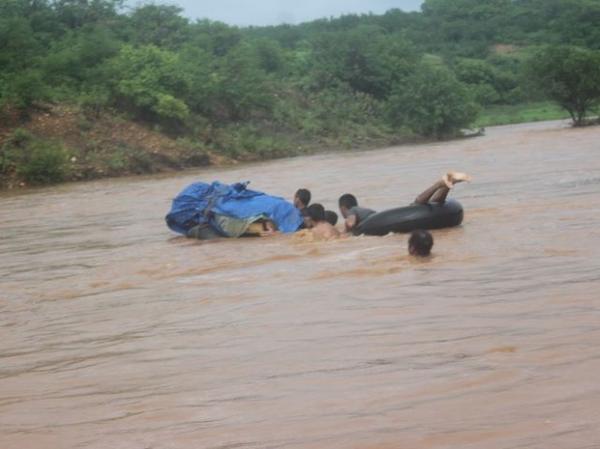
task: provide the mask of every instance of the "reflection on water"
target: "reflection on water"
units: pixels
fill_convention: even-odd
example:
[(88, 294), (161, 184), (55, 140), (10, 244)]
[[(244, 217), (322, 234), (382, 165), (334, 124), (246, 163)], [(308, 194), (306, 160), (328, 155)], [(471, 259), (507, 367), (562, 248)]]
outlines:
[[(600, 165), (598, 128), (570, 129), (558, 122), (491, 128), (485, 137), (460, 141), (293, 159), (227, 169), (211, 169), (177, 176), (99, 182), (0, 195), (0, 448), (344, 448), (377, 449), (406, 448), (597, 448), (600, 441), (600, 386), (595, 375), (600, 369), (600, 306), (598, 293), (600, 266)], [(474, 184), (457, 186), (455, 194), (467, 210), (463, 227), (435, 232), (434, 258), (420, 262), (406, 256), (406, 236), (366, 237), (318, 242), (284, 236), (205, 243), (174, 237), (162, 223), (172, 197), (194, 179), (229, 182), (251, 179), (254, 188), (289, 197), (299, 186), (312, 189), (315, 199), (334, 209), (338, 195), (349, 190), (370, 207), (381, 209), (410, 202), (419, 191), (450, 167), (474, 174)]]

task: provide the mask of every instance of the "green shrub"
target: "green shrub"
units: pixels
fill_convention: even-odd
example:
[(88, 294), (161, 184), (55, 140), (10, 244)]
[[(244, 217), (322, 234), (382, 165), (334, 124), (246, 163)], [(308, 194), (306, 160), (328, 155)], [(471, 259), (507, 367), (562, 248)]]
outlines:
[(457, 134), (461, 129), (469, 126), (477, 117), (478, 109), (472, 100), (464, 84), (460, 83), (449, 69), (442, 65), (434, 65), (424, 60), (404, 83), (399, 83), (395, 88), (388, 104), (390, 121), (396, 126), (405, 126), (418, 135), (429, 137), (441, 138)]
[(139, 149), (132, 149), (130, 152), (129, 168), (131, 172), (137, 174), (154, 173), (156, 169), (151, 155)]
[(79, 97), (79, 104), (81, 109), (86, 116), (90, 118), (98, 118), (101, 112), (106, 109), (110, 102), (109, 92), (99, 88), (93, 89), (82, 93)]
[(51, 98), (51, 92), (49, 88), (45, 83), (42, 72), (38, 70), (30, 70), (17, 74), (8, 80), (9, 87), (4, 95), (6, 97), (5, 102), (11, 104), (24, 111), (31, 106), (37, 101), (45, 101)]
[(30, 143), (34, 141), (34, 137), (27, 129), (21, 128), (16, 128), (13, 132), (10, 139), (10, 144), (19, 147), (23, 147)]
[(600, 52), (579, 47), (569, 46), (557, 46), (553, 47), (546, 47), (536, 53), (528, 62), (527, 71), (534, 83), (546, 96), (566, 110), (570, 115), (575, 126), (584, 124), (586, 116), (600, 105)]
[(19, 163), (22, 156), (27, 146), (34, 140), (34, 136), (28, 131), (22, 128), (16, 128), (10, 137), (0, 149), (0, 173), (5, 175), (14, 172), (20, 164)]
[(152, 108), (159, 116), (167, 119), (184, 120), (189, 116), (189, 110), (187, 106), (183, 101), (173, 97), (173, 96), (167, 94), (157, 93), (157, 104)]
[(40, 141), (34, 141), (25, 148), (25, 153), (17, 168), (17, 174), (30, 184), (49, 184), (59, 182), (65, 179), (69, 169), (67, 152), (62, 145), (55, 143), (48, 143)]
[(124, 172), (129, 166), (129, 158), (127, 148), (122, 145), (120, 145), (113, 151), (108, 154), (106, 158), (105, 163), (109, 171), (110, 172), (116, 174)]
[(233, 125), (222, 129), (216, 141), (216, 150), (221, 154), (230, 158), (245, 160), (257, 160), (290, 156), (297, 154), (291, 142), (285, 136), (276, 134), (271, 136), (265, 136), (265, 130), (253, 125), (243, 125), (239, 126)]
[(182, 120), (188, 116), (190, 110), (182, 99), (189, 91), (189, 81), (181, 69), (181, 61), (178, 55), (172, 52), (151, 45), (138, 48), (124, 46), (116, 57), (112, 59), (108, 66), (109, 74), (114, 75), (113, 86), (113, 94), (122, 105), (128, 104), (132, 111), (141, 116), (154, 114), (158, 119), (175, 120)]
[(305, 138), (312, 139), (318, 137), (324, 137), (336, 139), (341, 137), (359, 140), (384, 134), (386, 126), (383, 119), (383, 103), (370, 95), (354, 91), (347, 85), (341, 84), (336, 87), (313, 92), (306, 88), (297, 91), (285, 92), (279, 97), (273, 112), (273, 119), (280, 128), (302, 133)]
[(198, 140), (193, 140), (189, 138), (177, 138), (177, 144), (181, 151), (181, 156), (186, 165), (191, 166), (204, 166), (210, 164), (209, 152), (204, 143)]
[(28, 131), (18, 127), (13, 133), (1, 150), (0, 173), (14, 173), (29, 184), (48, 184), (63, 181), (69, 172), (69, 163), (67, 153), (63, 146), (57, 143), (38, 140)]

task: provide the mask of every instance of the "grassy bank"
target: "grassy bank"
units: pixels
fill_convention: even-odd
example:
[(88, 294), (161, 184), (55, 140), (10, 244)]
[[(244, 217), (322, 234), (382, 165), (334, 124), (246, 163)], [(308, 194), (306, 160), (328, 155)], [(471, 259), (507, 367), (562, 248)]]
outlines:
[(482, 111), (474, 126), (475, 128), (480, 127), (542, 121), (566, 119), (570, 118), (568, 113), (557, 105), (550, 102), (537, 102), (535, 103), (528, 103), (513, 105), (503, 105), (490, 107)]
[[(141, 174), (158, 173), (212, 165), (223, 165), (311, 154), (326, 151), (379, 148), (384, 146), (423, 141), (406, 130), (394, 130), (370, 120), (361, 126), (345, 127), (337, 122), (331, 123), (329, 131), (322, 120), (285, 129), (270, 122), (257, 122), (253, 124), (233, 124), (217, 127), (206, 125), (197, 133), (190, 133), (185, 137), (171, 136), (158, 129), (113, 114), (101, 113), (91, 117), (76, 106), (55, 105), (31, 114), (25, 121), (15, 119), (10, 125), (7, 121), (0, 125), (0, 189), (4, 189)], [(483, 111), (473, 128), (480, 127), (569, 118), (567, 113), (551, 103), (531, 103), (522, 105), (493, 107)]]
[(9, 189), (112, 177), (167, 172), (212, 165), (223, 165), (311, 154), (324, 151), (374, 148), (411, 141), (415, 138), (408, 133), (398, 133), (384, 126), (372, 122), (353, 127), (344, 132), (338, 130), (344, 128), (337, 122), (332, 124), (332, 130), (314, 129), (303, 123), (305, 129), (284, 128), (264, 121), (216, 126), (206, 124), (197, 132), (189, 132), (184, 136), (175, 136), (154, 127), (115, 114), (99, 113), (91, 117), (78, 107), (70, 105), (53, 105), (30, 113), (26, 120), (14, 119), (11, 124), (6, 120), (0, 124), (0, 189)]

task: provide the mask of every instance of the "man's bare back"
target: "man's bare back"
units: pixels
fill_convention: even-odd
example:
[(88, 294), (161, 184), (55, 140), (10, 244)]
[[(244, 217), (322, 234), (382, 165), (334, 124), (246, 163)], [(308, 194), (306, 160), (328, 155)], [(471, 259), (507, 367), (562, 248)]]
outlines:
[(321, 221), (314, 226), (310, 229), (313, 234), (316, 238), (325, 239), (331, 239), (340, 237), (340, 232), (333, 226), (329, 223), (325, 221)]

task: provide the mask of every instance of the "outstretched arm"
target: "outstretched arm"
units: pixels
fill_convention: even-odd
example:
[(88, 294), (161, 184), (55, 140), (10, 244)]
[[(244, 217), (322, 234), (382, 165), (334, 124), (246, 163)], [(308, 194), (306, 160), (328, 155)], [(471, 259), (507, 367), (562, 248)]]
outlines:
[(357, 224), (357, 216), (354, 214), (348, 216), (345, 220), (345, 228), (346, 232), (351, 232), (353, 229)]

